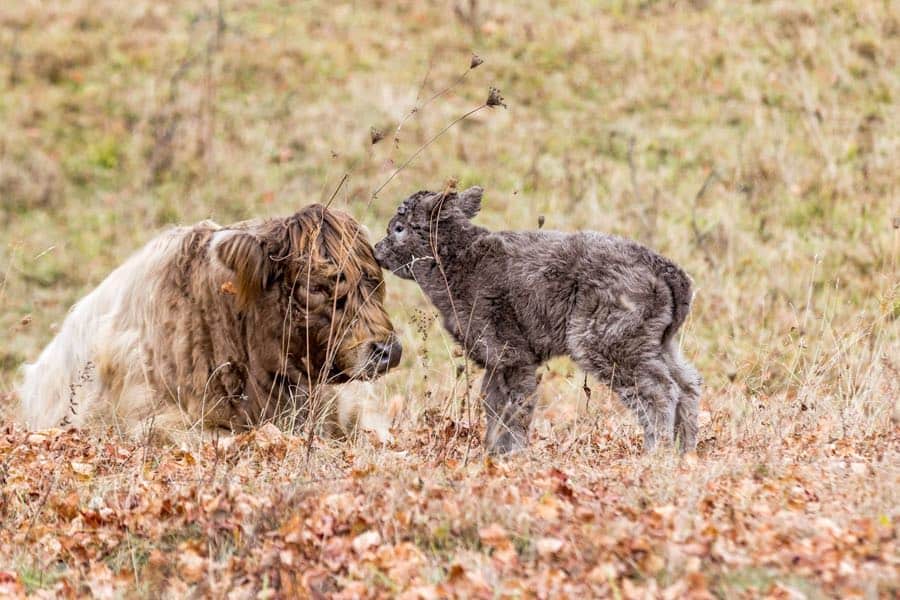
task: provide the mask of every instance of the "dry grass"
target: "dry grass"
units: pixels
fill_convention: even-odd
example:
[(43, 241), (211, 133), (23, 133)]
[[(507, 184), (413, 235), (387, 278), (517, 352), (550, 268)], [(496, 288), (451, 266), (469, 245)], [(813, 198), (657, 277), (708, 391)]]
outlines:
[[(891, 2), (617, 2), (504, 7), (475, 1), (453, 6), (386, 3), (199, 2), (75, 0), (54, 3), (16, 2), (0, 9), (0, 395), (10, 394), (18, 364), (37, 354), (72, 303), (164, 224), (287, 213), (302, 204), (327, 199), (348, 172), (335, 201), (380, 233), (400, 198), (451, 177), (487, 188), (481, 223), (494, 228), (520, 228), (597, 229), (641, 239), (686, 266), (699, 292), (682, 344), (706, 378), (698, 457), (641, 456), (638, 429), (614, 400), (594, 382), (588, 399), (581, 375), (565, 360), (545, 369), (531, 452), (498, 465), (483, 461), (477, 408), (465, 402), (467, 378), (456, 376), (459, 359), (415, 285), (390, 278), (388, 298), (406, 349), (403, 367), (384, 379), (383, 397), (395, 414), (395, 442), (390, 448), (316, 440), (308, 463), (306, 441), (266, 430), (221, 449), (164, 450), (68, 432), (34, 437), (8, 427), (0, 438), (0, 584), (7, 591), (141, 595), (238, 592), (357, 594), (608, 596), (889, 596), (898, 592), (900, 329), (898, 158), (900, 16)], [(372, 193), (412, 153), (453, 119), (484, 102), (489, 84), (503, 90), (509, 109), (482, 110), (435, 141), (370, 202)], [(486, 60), (452, 89), (402, 123), (427, 72), (421, 99), (440, 92), (466, 70), (473, 50)], [(387, 134), (372, 146), (372, 127)]]

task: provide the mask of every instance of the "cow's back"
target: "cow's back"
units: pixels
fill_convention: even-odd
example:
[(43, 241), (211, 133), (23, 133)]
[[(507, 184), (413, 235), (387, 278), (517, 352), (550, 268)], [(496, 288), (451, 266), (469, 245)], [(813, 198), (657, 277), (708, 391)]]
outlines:
[(118, 405), (119, 397), (144, 395), (140, 389), (134, 389), (135, 383), (142, 381), (139, 341), (155, 288), (161, 284), (166, 269), (178, 252), (187, 229), (176, 228), (159, 235), (106, 277), (100, 285), (73, 306), (64, 320), (57, 334), (42, 352), (36, 361), (23, 367), (23, 381), (18, 390), (20, 420), (30, 428), (38, 429), (69, 424), (80, 426), (97, 416), (100, 401), (108, 400)]

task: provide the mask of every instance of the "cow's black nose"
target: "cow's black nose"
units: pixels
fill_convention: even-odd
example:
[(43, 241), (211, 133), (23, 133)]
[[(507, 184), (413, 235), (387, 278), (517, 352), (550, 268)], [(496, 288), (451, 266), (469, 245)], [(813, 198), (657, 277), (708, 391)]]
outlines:
[(371, 359), (379, 373), (384, 373), (398, 365), (402, 355), (402, 346), (397, 338), (393, 338), (387, 342), (375, 342), (372, 344)]

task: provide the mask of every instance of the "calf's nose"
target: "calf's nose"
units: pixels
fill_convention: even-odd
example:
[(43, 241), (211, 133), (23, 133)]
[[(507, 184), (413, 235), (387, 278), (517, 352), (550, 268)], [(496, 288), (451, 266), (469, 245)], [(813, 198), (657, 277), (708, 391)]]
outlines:
[(374, 248), (376, 261), (381, 265), (384, 259), (384, 254), (383, 250), (384, 240), (382, 240), (375, 244)]

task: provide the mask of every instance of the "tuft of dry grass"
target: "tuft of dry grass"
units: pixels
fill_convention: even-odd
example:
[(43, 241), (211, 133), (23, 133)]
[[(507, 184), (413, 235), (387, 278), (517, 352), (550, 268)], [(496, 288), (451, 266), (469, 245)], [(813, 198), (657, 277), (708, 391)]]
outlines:
[[(900, 443), (900, 241), (898, 192), (900, 15), (893, 3), (832, 0), (820, 3), (644, 2), (437, 5), (365, 3), (208, 2), (73, 0), (49, 5), (22, 2), (0, 7), (0, 389), (0, 518), (0, 588), (3, 594), (173, 596), (190, 594), (396, 596), (839, 597), (896, 595)], [(531, 450), (501, 463), (484, 460), (476, 381), (414, 284), (389, 278), (388, 301), (406, 350), (403, 366), (383, 380), (382, 399), (393, 419), (393, 442), (384, 446), (364, 436), (345, 443), (291, 436), (269, 427), (228, 442), (165, 449), (74, 430), (29, 434), (8, 423), (17, 367), (47, 343), (69, 306), (164, 225), (211, 217), (219, 221), (286, 213), (313, 201), (329, 201), (359, 217), (378, 236), (401, 197), (450, 179), (487, 189), (480, 222), (492, 228), (596, 229), (639, 239), (684, 265), (695, 281), (696, 301), (681, 342), (706, 379), (698, 456), (641, 455), (638, 428), (609, 392), (560, 359), (544, 367)], [(484, 100), (488, 87), (501, 88), (508, 110), (480, 111), (434, 138), (446, 125)]]

